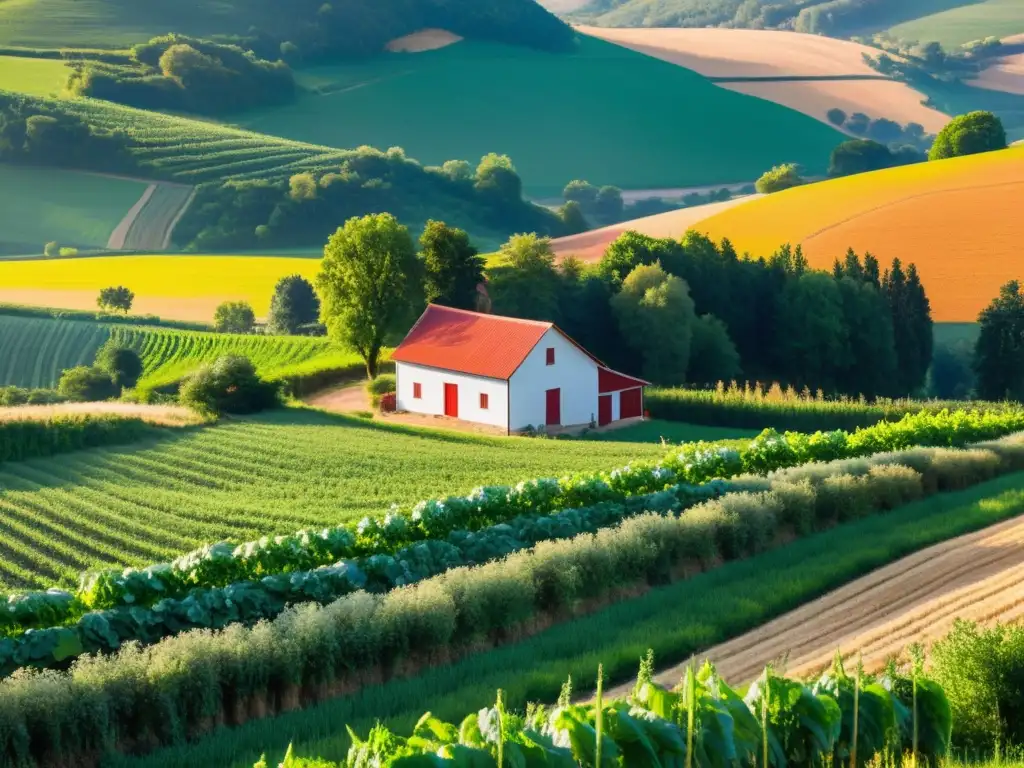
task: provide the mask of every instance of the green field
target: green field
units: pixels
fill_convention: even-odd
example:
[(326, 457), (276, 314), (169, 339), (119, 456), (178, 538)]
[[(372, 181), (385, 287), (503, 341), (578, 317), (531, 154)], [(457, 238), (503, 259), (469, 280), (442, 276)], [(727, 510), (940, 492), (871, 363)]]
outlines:
[(362, 364), (358, 356), (321, 337), (288, 337), (207, 333), (150, 327), (136, 327), (75, 320), (56, 320), (0, 315), (0, 386), (50, 387), (55, 385), (62, 371), (67, 368), (92, 363), (97, 349), (112, 335), (122, 344), (137, 349), (142, 357), (145, 370), (138, 386), (150, 389), (174, 383), (201, 364), (225, 354), (241, 354), (250, 358), (262, 376), (274, 378), (317, 371), (344, 369), (361, 370)]
[(282, 754), (291, 740), (298, 754), (343, 760), (348, 747), (346, 724), (364, 735), (377, 720), (406, 733), (427, 708), (446, 721), (493, 702), (496, 689), (503, 688), (509, 707), (521, 710), (528, 701), (554, 702), (568, 674), (577, 691), (602, 662), (610, 684), (634, 677), (638, 661), (652, 647), (659, 665), (668, 665), (757, 626), (859, 576), (926, 546), (1020, 515), (1024, 501), (1024, 474), (1016, 473), (958, 493), (941, 494), (874, 517), (843, 525), (747, 560), (736, 561), (614, 605), (591, 616), (563, 623), (530, 639), (473, 655), (463, 661), (429, 669), (409, 679), (393, 680), (297, 713), (225, 730), (189, 746), (162, 751), (147, 757), (110, 759), (109, 768), (188, 768), (197, 764), (250, 768), (262, 750)]
[(290, 17), (271, 6), (252, 3), (217, 2), (213, 0), (151, 0), (142, 4), (126, 0), (6, 0), (0, 4), (0, 45), (46, 48), (64, 47), (105, 48), (125, 47), (170, 32), (201, 35), (244, 33), (251, 25), (277, 27), (288, 23)]
[(0, 56), (0, 89), (45, 96), (59, 93), (63, 90), (70, 71), (61, 59), (36, 59), (12, 56)]
[(300, 80), (321, 93), (307, 93), (292, 105), (247, 114), (238, 121), (249, 129), (314, 144), (351, 147), (367, 144), (379, 147), (402, 146), (409, 156), (431, 165), (456, 157), (474, 161), (490, 151), (510, 155), (529, 192), (537, 196), (557, 195), (568, 181), (576, 178), (635, 189), (749, 181), (780, 162), (798, 162), (811, 174), (823, 173), (831, 150), (841, 137), (834, 129), (784, 107), (718, 88), (694, 72), (585, 36), (574, 54), (564, 55), (466, 41), (441, 50), (418, 54), (390, 54), (359, 63), (302, 70)]
[(505, 483), (584, 470), (606, 469), (638, 459), (653, 459), (665, 454), (661, 445), (478, 437), (390, 426), (300, 409), (285, 409), (255, 418), (235, 419), (216, 426), (129, 449), (100, 449), (64, 455), (58, 459), (21, 462), (0, 466), (0, 530), (0, 587), (44, 586), (75, 581), (80, 570), (99, 563), (145, 565), (225, 537), (246, 540), (273, 533), (290, 533), (304, 526), (325, 526), (385, 512), (391, 503), (411, 504), (419, 500), (454, 493), (467, 493), (480, 484)]
[(290, 337), (228, 334), (117, 326), (111, 331), (119, 343), (138, 350), (144, 363), (144, 373), (138, 384), (142, 388), (154, 388), (177, 382), (200, 364), (213, 361), (224, 354), (242, 354), (252, 361), (261, 375), (270, 378), (277, 378), (295, 373), (316, 370), (351, 368), (358, 372), (362, 367), (361, 359), (355, 353), (342, 349), (325, 337)]
[(42, 253), (45, 242), (56, 241), (63, 245), (84, 248), (105, 248), (112, 232), (146, 189), (146, 183), (72, 171), (30, 168), (0, 165), (0, 254), (21, 254)]
[(66, 320), (43, 320), (10, 316), (0, 316), (0, 386), (16, 386), (28, 388), (46, 388), (54, 386), (63, 369), (92, 363), (97, 349), (110, 337), (110, 328), (101, 324)]
[(1024, 12), (1020, 0), (982, 0), (978, 2), (969, 2), (960, 6), (905, 22), (892, 27), (887, 32), (898, 38), (923, 42), (937, 41), (948, 47), (955, 47), (971, 41), (993, 36), (1000, 38), (1024, 33)]

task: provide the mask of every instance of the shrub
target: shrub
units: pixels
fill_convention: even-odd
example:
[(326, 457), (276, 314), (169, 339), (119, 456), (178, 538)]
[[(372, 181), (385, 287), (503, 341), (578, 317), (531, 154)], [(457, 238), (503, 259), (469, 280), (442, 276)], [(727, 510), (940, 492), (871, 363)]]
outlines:
[(185, 379), (181, 387), (179, 398), (182, 404), (208, 414), (220, 414), (224, 413), (243, 414), (256, 412), (278, 405), (278, 392), (276, 386), (259, 378), (253, 365), (246, 357), (235, 355), (227, 355), (219, 358), (213, 363), (202, 366)]
[(54, 241), (52, 241), (45, 244), (44, 249), (44, 255), (49, 258), (57, 258), (60, 254), (60, 247), (58, 243)]
[(79, 253), (77, 248), (69, 247), (61, 247), (59, 250), (59, 256), (62, 258), (67, 258), (76, 257)]
[(383, 395), (396, 392), (396, 376), (393, 374), (379, 374), (378, 376), (367, 382), (366, 387), (367, 391), (370, 396), (372, 405), (375, 409), (379, 406)]
[(57, 390), (60, 395), (68, 400), (81, 402), (108, 400), (118, 396), (120, 390), (114, 383), (109, 373), (97, 367), (78, 366), (64, 371), (59, 381)]
[(840, 128), (846, 121), (847, 117), (846, 112), (838, 108), (833, 108), (827, 111), (827, 118), (830, 123)]
[(976, 111), (955, 118), (942, 129), (937, 136), (929, 153), (929, 160), (937, 160), (991, 151), (1007, 148), (1007, 137), (1001, 120), (990, 112)]
[(130, 348), (121, 346), (110, 340), (103, 345), (97, 352), (94, 365), (108, 374), (117, 389), (133, 388), (136, 384), (143, 371), (143, 363), (137, 352)]
[(784, 164), (772, 168), (760, 177), (755, 184), (756, 192), (763, 194), (769, 194), (804, 184), (805, 180), (799, 175), (798, 166), (794, 164)]
[(214, 316), (214, 327), (217, 332), (244, 334), (250, 333), (255, 325), (255, 315), (251, 305), (243, 301), (236, 302), (224, 302), (216, 308)]
[(117, 310), (127, 314), (130, 310), (132, 306), (134, 298), (134, 293), (129, 289), (123, 286), (111, 287), (101, 289), (97, 299), (97, 306), (102, 310)]

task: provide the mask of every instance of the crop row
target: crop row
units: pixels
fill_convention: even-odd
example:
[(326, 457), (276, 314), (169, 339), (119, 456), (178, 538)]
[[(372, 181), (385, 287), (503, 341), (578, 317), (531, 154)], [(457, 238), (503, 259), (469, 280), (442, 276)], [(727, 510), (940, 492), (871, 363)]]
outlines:
[(602, 695), (603, 669), (598, 668), (597, 696), (589, 704), (571, 702), (572, 682), (568, 681), (556, 706), (532, 705), (524, 714), (508, 710), (500, 689), (495, 704), (468, 715), (459, 724), (447, 723), (427, 712), (418, 721), (407, 738), (378, 723), (365, 740), (350, 731), (352, 744), (343, 766), (439, 764), (430, 756), (458, 765), (578, 768), (632, 767), (754, 768), (767, 765), (868, 765), (885, 755), (909, 754), (928, 765), (942, 760), (949, 752), (953, 725), (949, 700), (941, 685), (923, 676), (913, 661), (903, 672), (895, 665), (877, 678), (855, 670), (851, 676), (839, 660), (816, 680), (804, 682), (778, 675), (769, 666), (742, 696), (725, 682), (711, 663), (688, 669), (678, 687), (672, 691), (651, 680), (652, 653), (643, 662), (633, 690), (627, 698), (608, 700)]
[(394, 505), (386, 515), (319, 531), (304, 530), (289, 536), (262, 539), (238, 545), (220, 541), (174, 560), (141, 569), (82, 575), (78, 596), (90, 609), (150, 604), (160, 597), (181, 595), (192, 587), (211, 587), (258, 579), (265, 575), (307, 570), (348, 558), (392, 553), (421, 541), (440, 540), (459, 530), (471, 531), (509, 521), (518, 516), (616, 502), (678, 486), (694, 486), (747, 473), (762, 474), (802, 464), (863, 456), (917, 446), (959, 446), (1024, 430), (1024, 411), (959, 412), (919, 413), (851, 433), (841, 431), (811, 434), (764, 432), (743, 447), (697, 441), (674, 448), (659, 462), (631, 464), (618, 469), (521, 482), (515, 486), (481, 486), (467, 495), (422, 501), (406, 511)]
[[(755, 429), (771, 428), (776, 430), (851, 429), (870, 426), (881, 421), (898, 421), (906, 415), (927, 411), (932, 413), (965, 407), (962, 402), (933, 400), (895, 400), (879, 399), (869, 402), (864, 399), (839, 398), (827, 399), (819, 392), (815, 394), (773, 384), (766, 389), (760, 384), (738, 386), (734, 381), (727, 387), (720, 382), (714, 390), (698, 390), (679, 388), (650, 388), (645, 393), (645, 406), (654, 418), (697, 424)], [(980, 403), (973, 406), (980, 410), (994, 410), (1013, 406), (990, 403)]]
[[(9, 724), (0, 730), (0, 749), (16, 759), (61, 762), (80, 754), (114, 749), (126, 743), (151, 746), (179, 742), (219, 721), (240, 723), (253, 714), (293, 707), (304, 697), (361, 687), (406, 666), (453, 657), (519, 636), (523, 631), (571, 616), (578, 604), (598, 605), (645, 584), (663, 584), (684, 573), (751, 556), (789, 538), (789, 534), (889, 510), (935, 489), (966, 487), (996, 473), (1024, 467), (1024, 444), (1007, 441), (976, 450), (918, 449), (895, 455), (792, 469), (773, 478), (750, 478), (751, 491), (734, 493), (700, 504), (680, 515), (643, 514), (592, 534), (541, 544), (485, 565), (457, 569), (384, 594), (357, 592), (323, 606), (306, 603), (251, 627), (236, 623), (219, 632), (184, 633), (144, 648), (131, 644), (114, 654), (78, 660), (68, 673), (34, 674), (26, 670), (0, 683), (0, 709)], [(21, 742), (16, 733), (47, 733), (45, 741)], [(97, 727), (82, 728), (84, 716)]]
[(0, 315), (0, 384), (24, 387), (47, 388), (55, 386), (63, 369), (91, 363), (97, 349), (106, 341), (110, 334), (110, 329), (100, 324), (54, 319), (39, 319)]
[[(162, 605), (169, 615), (179, 612), (177, 606), (193, 590), (205, 590), (203, 600), (219, 606), (222, 594), (214, 589), (258, 581), (272, 575), (306, 573), (353, 558), (369, 559), (412, 552), (418, 543), (450, 541), (475, 531), (553, 512), (610, 503), (621, 505), (631, 499), (643, 502), (668, 488), (683, 500), (724, 493), (725, 488), (695, 489), (711, 480), (735, 477), (745, 472), (763, 475), (781, 468), (878, 453), (920, 445), (961, 445), (1024, 427), (1020, 415), (1009, 411), (1000, 413), (923, 413), (849, 434), (843, 432), (781, 435), (767, 430), (741, 449), (705, 443), (684, 444), (655, 464), (628, 465), (620, 469), (523, 482), (515, 486), (481, 486), (467, 496), (423, 501), (406, 512), (395, 507), (381, 519), (365, 518), (358, 523), (235, 544), (223, 541), (193, 551), (172, 561), (137, 569), (114, 569), (82, 574), (76, 594), (51, 591), (41, 595), (30, 593), (9, 598), (6, 620), (0, 613), (0, 631), (17, 632), (73, 622), (89, 610)], [(289, 601), (288, 592), (272, 585), (268, 591), (281, 599), (270, 600), (267, 609), (246, 614), (235, 599), (232, 610), (202, 614), (205, 620), (196, 626), (221, 626), (234, 620), (261, 617)], [(219, 469), (211, 470), (201, 461), (190, 462), (195, 470), (181, 469), (194, 482), (215, 482), (218, 472), (228, 480), (245, 481), (230, 470), (231, 445), (224, 444)], [(160, 636), (176, 631), (182, 621), (156, 622), (158, 629), (147, 629), (145, 620), (131, 622), (144, 627), (117, 633), (119, 639)], [(49, 658), (49, 645), (38, 639), (40, 650), (25, 658), (12, 649), (5, 655), (14, 665)], [(482, 561), (464, 554), (439, 557), (448, 567)], [(420, 578), (440, 572), (434, 567), (413, 568)], [(106, 647), (93, 640), (80, 644), (91, 649)], [(144, 459), (125, 457), (127, 465), (145, 463)], [(404, 583), (397, 574), (389, 586)]]

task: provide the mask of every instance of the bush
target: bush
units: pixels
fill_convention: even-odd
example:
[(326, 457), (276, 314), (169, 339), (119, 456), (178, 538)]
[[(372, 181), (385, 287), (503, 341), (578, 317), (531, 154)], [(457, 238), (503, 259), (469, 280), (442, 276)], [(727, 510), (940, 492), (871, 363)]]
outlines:
[(226, 302), (219, 305), (215, 310), (214, 321), (215, 330), (219, 332), (245, 334), (252, 332), (255, 325), (255, 315), (251, 305), (243, 301), (236, 302)]
[(79, 253), (77, 248), (69, 247), (61, 247), (59, 250), (59, 256), (62, 258), (67, 258), (76, 257)]
[(185, 379), (181, 387), (179, 397), (181, 403), (204, 413), (218, 415), (223, 413), (240, 414), (253, 413), (278, 405), (279, 397), (276, 385), (260, 380), (252, 363), (245, 356), (227, 355), (219, 358), (213, 363), (202, 366)]
[(44, 249), (44, 255), (48, 258), (57, 258), (60, 254), (60, 247), (58, 243), (54, 241), (52, 241), (45, 244)]
[(379, 374), (378, 376), (367, 382), (366, 387), (368, 394), (370, 395), (372, 406), (377, 409), (383, 395), (396, 392), (396, 378), (395, 374)]
[(9, 407), (23, 405), (39, 405), (63, 402), (64, 398), (54, 390), (46, 389), (28, 389), (12, 386), (0, 387), (0, 407)]
[(990, 112), (976, 111), (955, 118), (940, 131), (933, 144), (929, 154), (929, 160), (938, 160), (1003, 149), (1007, 148), (1007, 137), (1001, 120)]
[(94, 365), (108, 374), (117, 389), (133, 388), (136, 384), (143, 371), (143, 363), (137, 352), (133, 349), (117, 345), (114, 341), (110, 340), (103, 345), (97, 352)]
[(805, 180), (799, 175), (797, 164), (784, 164), (773, 168), (761, 176), (755, 184), (756, 192), (763, 194), (769, 194), (804, 184)]
[[(0, 422), (0, 463), (7, 461), (20, 461), (99, 446), (132, 442), (152, 432), (155, 428), (139, 419), (108, 415), (75, 415), (53, 417), (42, 421), (24, 420)], [(55, 626), (58, 621), (38, 623), (34, 626)], [(0, 614), (0, 636), (4, 635), (4, 620)], [(33, 593), (37, 595), (48, 593)]]
[(57, 390), (60, 395), (68, 400), (80, 402), (109, 400), (116, 397), (120, 394), (120, 390), (114, 383), (109, 373), (97, 367), (78, 366), (64, 371), (59, 381)]
[(846, 122), (847, 116), (844, 110), (837, 108), (833, 108), (827, 111), (827, 118), (830, 123), (838, 127), (840, 127)]

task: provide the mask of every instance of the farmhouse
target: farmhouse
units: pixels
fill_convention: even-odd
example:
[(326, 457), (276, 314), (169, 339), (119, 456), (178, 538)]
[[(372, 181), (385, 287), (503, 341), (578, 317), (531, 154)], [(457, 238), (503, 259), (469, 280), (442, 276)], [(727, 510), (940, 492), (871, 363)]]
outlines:
[(596, 424), (602, 426), (628, 419), (640, 419), (643, 412), (643, 387), (649, 383), (611, 370), (550, 322), (531, 321), (429, 305), (391, 357), (396, 364), (397, 410), (430, 415), (440, 415), (498, 427), (512, 434), (530, 427), (567, 428)]

